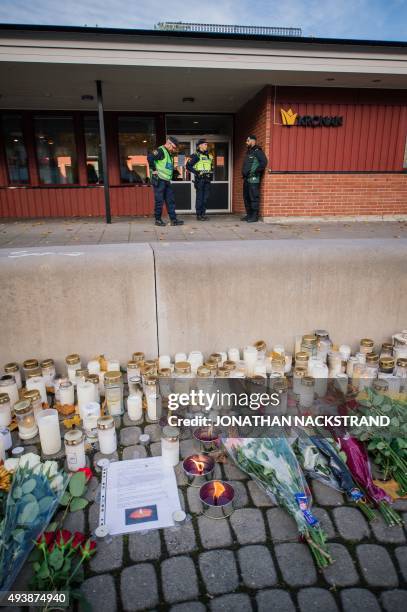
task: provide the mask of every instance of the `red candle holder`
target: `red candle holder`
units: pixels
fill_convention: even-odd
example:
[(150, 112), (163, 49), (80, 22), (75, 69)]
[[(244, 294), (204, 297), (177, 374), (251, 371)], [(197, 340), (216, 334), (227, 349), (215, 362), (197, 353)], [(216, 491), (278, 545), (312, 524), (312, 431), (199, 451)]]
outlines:
[(201, 487), (204, 483), (212, 480), (215, 463), (213, 458), (204, 454), (196, 454), (188, 457), (183, 461), (183, 468), (188, 480), (188, 484), (193, 487)]
[(233, 512), (233, 502), (235, 494), (233, 486), (224, 481), (218, 480), (214, 480), (206, 483), (200, 488), (200, 497), (203, 507), (203, 514), (209, 518), (216, 519), (221, 519), (229, 517)]
[(193, 433), (193, 437), (199, 442), (200, 448), (201, 453), (207, 453), (218, 449), (219, 441), (219, 436), (212, 427), (203, 427), (196, 429)]

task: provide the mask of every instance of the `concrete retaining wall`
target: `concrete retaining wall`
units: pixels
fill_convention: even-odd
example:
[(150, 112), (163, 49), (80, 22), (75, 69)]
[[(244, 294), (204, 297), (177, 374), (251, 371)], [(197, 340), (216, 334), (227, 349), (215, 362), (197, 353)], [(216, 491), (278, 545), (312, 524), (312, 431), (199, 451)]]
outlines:
[(37, 248), (19, 251), (0, 250), (0, 327), (1, 331), (0, 354), (0, 366), (9, 361), (19, 361), (31, 357), (41, 358), (52, 357), (60, 363), (66, 355), (72, 352), (79, 352), (85, 362), (94, 355), (104, 353), (125, 363), (134, 351), (145, 350), (150, 357), (157, 354), (157, 335), (155, 309), (154, 264), (152, 250), (148, 244), (120, 245)]
[(12, 360), (21, 361), (29, 357), (53, 357), (60, 362), (69, 352), (79, 352), (85, 360), (98, 353), (104, 353), (125, 363), (133, 351), (142, 350), (150, 357), (157, 355), (157, 325), (160, 352), (164, 354), (199, 349), (207, 353), (233, 346), (241, 346), (261, 338), (270, 343), (282, 343), (292, 351), (294, 336), (318, 328), (328, 329), (334, 342), (353, 343), (365, 335), (381, 342), (395, 332), (407, 327), (407, 240), (322, 240), (306, 240), (138, 244), (67, 247), (29, 250), (22, 252), (0, 250), (0, 365)]

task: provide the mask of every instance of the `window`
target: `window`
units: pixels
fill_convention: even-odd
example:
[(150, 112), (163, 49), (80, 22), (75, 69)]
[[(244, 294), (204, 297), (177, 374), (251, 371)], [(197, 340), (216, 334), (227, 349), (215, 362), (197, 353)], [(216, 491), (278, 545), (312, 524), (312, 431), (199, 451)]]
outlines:
[(77, 173), (77, 159), (73, 120), (72, 116), (38, 116), (34, 118), (35, 141), (40, 180), (44, 184), (73, 184), (78, 182)]
[(142, 184), (146, 182), (149, 175), (147, 157), (147, 152), (155, 147), (156, 143), (155, 126), (155, 122), (153, 118), (128, 116), (129, 117), (119, 117), (118, 122), (118, 133), (121, 183), (135, 183)]
[(88, 184), (103, 184), (103, 170), (101, 154), (101, 150), (99, 126), (99, 122), (97, 116), (84, 116), (84, 132), (86, 155), (87, 178)]
[(10, 184), (26, 184), (29, 182), (28, 163), (22, 128), (22, 119), (21, 115), (15, 114), (7, 114), (2, 116), (2, 124), (4, 139), (6, 159)]

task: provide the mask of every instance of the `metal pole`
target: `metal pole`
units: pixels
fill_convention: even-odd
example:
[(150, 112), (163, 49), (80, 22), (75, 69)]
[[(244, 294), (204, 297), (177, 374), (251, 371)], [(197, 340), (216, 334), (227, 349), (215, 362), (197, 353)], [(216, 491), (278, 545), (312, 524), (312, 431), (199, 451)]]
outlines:
[(107, 157), (106, 136), (105, 128), (104, 111), (103, 103), (102, 84), (100, 80), (96, 80), (97, 92), (97, 101), (98, 109), (99, 127), (102, 158), (102, 166), (104, 182), (105, 211), (106, 219), (106, 223), (111, 224), (110, 191)]

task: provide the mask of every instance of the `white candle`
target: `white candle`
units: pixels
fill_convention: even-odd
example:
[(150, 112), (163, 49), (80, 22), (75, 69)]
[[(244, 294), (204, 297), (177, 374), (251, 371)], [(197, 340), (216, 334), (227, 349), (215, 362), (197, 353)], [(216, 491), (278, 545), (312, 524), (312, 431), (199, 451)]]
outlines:
[(6, 457), (5, 447), (3, 437), (4, 436), (0, 435), (0, 459), (3, 463), (5, 461)]
[(83, 408), (82, 414), (83, 426), (87, 436), (92, 437), (97, 437), (97, 422), (101, 414), (100, 403), (93, 401), (86, 404)]
[(244, 348), (243, 355), (246, 366), (246, 375), (251, 377), (254, 373), (255, 366), (257, 362), (257, 349), (253, 346), (248, 346)]
[(74, 429), (65, 433), (64, 439), (65, 443), (65, 451), (68, 469), (71, 471), (76, 471), (86, 466), (86, 460), (84, 442), (84, 437), (81, 430)]
[(0, 393), (0, 428), (8, 427), (12, 419), (11, 414), (11, 403), (8, 394)]
[(37, 419), (42, 453), (45, 455), (51, 455), (59, 452), (61, 448), (61, 439), (59, 419), (57, 410), (53, 409), (45, 409), (42, 413), (38, 414)]
[(127, 408), (129, 419), (133, 421), (140, 421), (142, 418), (142, 396), (140, 392), (138, 395), (132, 395), (128, 396), (127, 401)]
[(98, 418), (98, 436), (100, 451), (103, 454), (109, 455), (115, 452), (117, 448), (117, 440), (114, 422), (113, 418), (110, 416), (106, 416)]
[(82, 411), (84, 406), (90, 402), (93, 402), (95, 398), (95, 387), (93, 383), (88, 381), (82, 381), (77, 384), (77, 395), (79, 411), (80, 416), (83, 418), (83, 413)]
[(228, 351), (228, 358), (231, 362), (232, 361), (236, 362), (240, 360), (240, 350), (237, 348), (230, 348)]
[(108, 360), (107, 363), (107, 371), (120, 371), (120, 362), (117, 360)]
[(176, 427), (168, 426), (163, 427), (163, 435), (161, 439), (161, 450), (162, 460), (164, 465), (168, 465), (174, 467), (179, 463), (179, 431)]
[(347, 345), (344, 344), (339, 347), (339, 352), (341, 355), (343, 361), (348, 361), (349, 358), (351, 354), (351, 347)]
[(146, 395), (147, 405), (147, 418), (150, 422), (154, 422), (158, 421), (157, 411), (157, 407), (158, 401), (160, 396), (154, 393), (149, 393)]
[(0, 380), (0, 393), (5, 393), (9, 396), (11, 405), (13, 407), (15, 403), (19, 401), (19, 394), (17, 384), (15, 379), (13, 375), (4, 375)]
[(4, 370), (5, 374), (9, 374), (13, 376), (14, 376), (18, 389), (22, 389), (22, 379), (20, 369), (18, 364), (14, 362), (13, 363), (9, 363), (4, 366)]
[(61, 383), (59, 387), (59, 403), (62, 405), (66, 404), (69, 405), (74, 405), (74, 387), (71, 381), (67, 381)]
[(100, 372), (100, 364), (98, 360), (92, 360), (88, 362), (87, 367), (89, 374), (99, 374)]
[(168, 355), (163, 355), (159, 356), (159, 366), (158, 364), (159, 369), (168, 368), (170, 368), (171, 364), (171, 357)]
[(41, 402), (43, 403), (47, 403), (47, 400), (46, 383), (43, 377), (37, 376), (39, 377), (36, 377), (28, 378), (26, 382), (26, 388), (29, 389), (36, 389), (40, 392), (41, 398)]

